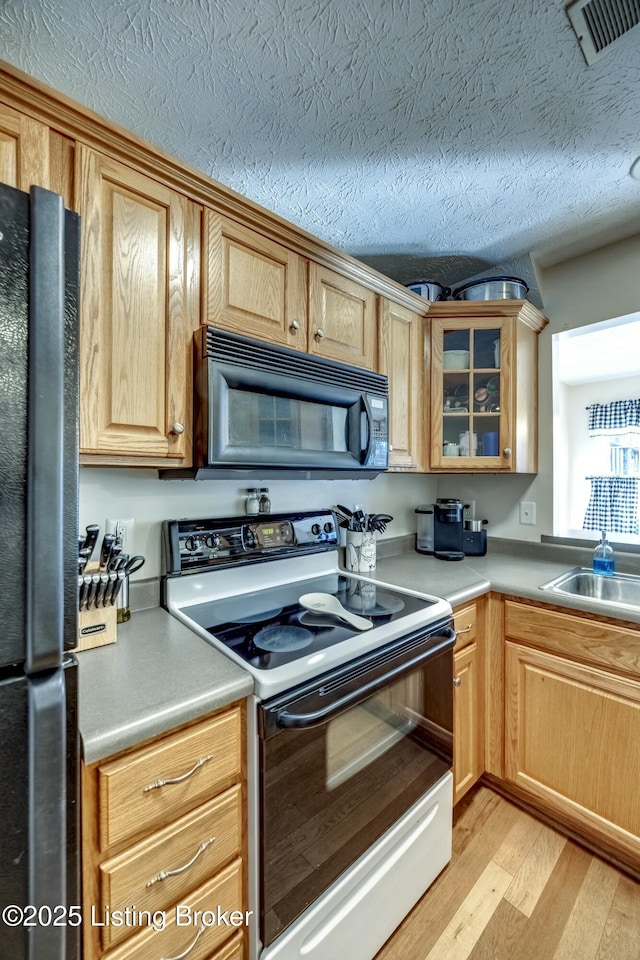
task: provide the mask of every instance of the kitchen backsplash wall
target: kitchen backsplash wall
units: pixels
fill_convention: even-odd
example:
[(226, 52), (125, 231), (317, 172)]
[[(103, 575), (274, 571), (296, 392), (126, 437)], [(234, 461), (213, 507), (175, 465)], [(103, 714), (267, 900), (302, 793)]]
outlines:
[[(259, 485), (257, 481), (243, 484), (236, 481), (159, 480), (156, 470), (82, 467), (80, 471), (80, 527), (96, 521), (104, 531), (105, 519), (133, 517), (135, 522), (133, 544), (127, 544), (127, 552), (142, 553), (148, 560), (136, 579), (159, 576), (161, 570), (161, 520), (168, 519), (237, 515), (243, 513), (246, 487)], [(393, 537), (415, 533), (415, 506), (434, 501), (436, 494), (436, 478), (432, 476), (387, 474), (371, 480), (300, 481), (284, 480), (265, 481), (263, 485), (269, 488), (273, 513), (330, 506), (338, 502), (348, 506), (360, 503), (366, 512), (388, 512), (394, 517), (384, 536)]]

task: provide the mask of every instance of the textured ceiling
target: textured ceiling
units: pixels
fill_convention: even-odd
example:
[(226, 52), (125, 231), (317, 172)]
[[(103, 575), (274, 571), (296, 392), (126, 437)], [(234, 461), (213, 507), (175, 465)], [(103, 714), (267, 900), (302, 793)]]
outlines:
[(5, 0), (0, 5), (0, 57), (179, 157), (268, 208), (403, 282), (420, 275), (452, 283), (538, 251), (549, 258), (612, 228), (630, 234), (640, 213), (640, 183), (627, 173), (640, 150), (640, 28), (633, 31), (594, 66), (587, 68), (559, 0), (375, 0)]

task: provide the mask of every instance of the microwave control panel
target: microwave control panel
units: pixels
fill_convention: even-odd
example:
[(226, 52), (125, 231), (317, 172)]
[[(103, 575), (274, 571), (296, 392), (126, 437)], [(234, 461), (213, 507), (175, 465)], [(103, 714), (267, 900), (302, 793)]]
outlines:
[(275, 556), (285, 556), (336, 549), (338, 544), (338, 532), (334, 514), (329, 510), (289, 514), (273, 514), (261, 519), (247, 517), (215, 518), (196, 520), (171, 520), (163, 522), (163, 555), (165, 575), (172, 576), (201, 571), (208, 568), (271, 559)]

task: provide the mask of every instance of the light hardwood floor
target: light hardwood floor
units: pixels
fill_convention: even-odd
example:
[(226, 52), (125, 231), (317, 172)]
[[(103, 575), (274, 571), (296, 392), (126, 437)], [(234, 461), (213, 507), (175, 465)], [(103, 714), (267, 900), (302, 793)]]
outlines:
[(464, 798), (454, 812), (453, 859), (378, 954), (375, 960), (640, 960), (640, 884), (483, 786)]

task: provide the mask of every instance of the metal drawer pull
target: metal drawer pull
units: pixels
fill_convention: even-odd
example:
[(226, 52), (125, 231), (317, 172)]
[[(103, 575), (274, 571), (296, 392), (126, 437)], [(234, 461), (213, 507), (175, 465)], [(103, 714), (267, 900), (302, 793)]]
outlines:
[(150, 887), (156, 883), (170, 877), (179, 875), (189, 869), (206, 849), (211, 844), (215, 841), (216, 837), (211, 837), (200, 844), (195, 854), (187, 863), (180, 867), (169, 870), (162, 870), (157, 875), (147, 882), (146, 887)]
[(465, 628), (456, 631), (457, 636), (459, 636), (467, 633), (471, 631), (472, 627), (472, 624), (468, 624)]
[(461, 678), (459, 677), (455, 677), (453, 680), (453, 685), (456, 687), (460, 687), (461, 685)]
[(195, 764), (192, 769), (180, 777), (174, 778), (160, 779), (144, 787), (142, 792), (148, 792), (154, 789), (169, 785), (181, 783), (189, 778), (201, 767), (208, 761), (213, 759), (213, 755), (207, 755), (207, 756), (200, 758)]
[(179, 955), (174, 957), (166, 958), (161, 958), (161, 960), (183, 960), (192, 952), (201, 936), (204, 932), (206, 928), (204, 924), (199, 928), (195, 938), (189, 947)]

